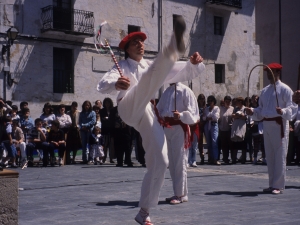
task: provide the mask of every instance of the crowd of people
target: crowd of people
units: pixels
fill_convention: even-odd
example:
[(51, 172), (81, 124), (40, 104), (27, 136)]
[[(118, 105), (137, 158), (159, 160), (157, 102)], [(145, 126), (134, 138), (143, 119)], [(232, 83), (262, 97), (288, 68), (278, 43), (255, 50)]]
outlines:
[[(92, 107), (91, 101), (85, 101), (82, 105), (82, 109), (78, 111), (78, 102), (72, 102), (70, 111), (66, 112), (66, 106), (62, 104), (58, 106), (58, 111), (55, 115), (51, 103), (45, 103), (40, 117), (35, 119), (30, 116), (30, 110), (27, 102), (20, 102), (20, 110), (18, 106), (0, 99), (1, 122), (3, 126), (0, 131), (2, 155), (1, 167), (6, 167), (10, 161), (11, 167), (30, 167), (34, 165), (34, 154), (38, 154), (43, 166), (51, 165), (76, 164), (77, 150), (82, 149), (82, 163), (87, 164), (103, 165), (109, 156), (108, 163), (115, 163), (119, 167), (126, 165), (132, 167), (131, 155), (134, 148), (136, 157), (142, 166), (146, 166), (142, 144), (141, 136), (136, 130), (124, 123), (118, 114), (118, 109), (110, 98), (105, 98), (102, 106), (102, 101), (98, 99)], [(245, 105), (254, 108), (258, 107), (259, 96), (255, 95), (245, 99), (241, 97), (233, 98), (226, 96), (218, 102), (212, 94), (206, 98), (204, 94), (199, 94), (197, 99), (200, 119), (197, 124), (189, 125), (193, 136), (188, 155), (188, 167), (196, 167), (205, 163), (205, 158), (207, 154), (207, 163), (216, 165), (240, 163), (244, 164), (248, 161), (254, 164), (260, 163), (267, 164), (264, 147), (263, 130), (263, 122), (254, 120), (244, 112)], [(299, 121), (295, 118), (290, 124), (290, 137), (287, 158), (287, 164), (300, 164), (300, 142), (298, 125)], [(199, 150), (200, 162), (196, 162), (196, 155)], [(205, 141), (207, 145), (207, 152), (204, 152), (204, 145)], [(237, 157), (238, 150), (242, 151), (241, 156)], [(57, 149), (58, 158), (54, 156)]]
[[(106, 162), (108, 155), (110, 159), (109, 163), (114, 163), (117, 158), (117, 166), (121, 167), (125, 164), (130, 167), (134, 166), (131, 160), (132, 146), (132, 140), (135, 140), (135, 149), (140, 158), (139, 162), (144, 166), (143, 151), (138, 132), (124, 123), (118, 114), (117, 107), (114, 107), (113, 102), (110, 98), (105, 98), (103, 102), (103, 108), (101, 100), (97, 100), (93, 106), (89, 100), (83, 102), (81, 110), (78, 109), (78, 103), (74, 101), (70, 106), (70, 110), (66, 113), (66, 106), (62, 104), (57, 107), (57, 112), (55, 113), (52, 105), (48, 102), (44, 104), (40, 117), (35, 119), (31, 117), (28, 102), (20, 102), (20, 109), (11, 102), (0, 99), (0, 121), (1, 125), (0, 132), (0, 148), (1, 168), (5, 168), (9, 165), (13, 168), (20, 166), (23, 168), (31, 167), (38, 161), (42, 161), (42, 167), (68, 164), (66, 165), (79, 163), (76, 158), (78, 150), (82, 149), (82, 160), (80, 163), (87, 164), (102, 164)], [(57, 156), (54, 154), (57, 150)], [(125, 162), (123, 160), (125, 154)]]

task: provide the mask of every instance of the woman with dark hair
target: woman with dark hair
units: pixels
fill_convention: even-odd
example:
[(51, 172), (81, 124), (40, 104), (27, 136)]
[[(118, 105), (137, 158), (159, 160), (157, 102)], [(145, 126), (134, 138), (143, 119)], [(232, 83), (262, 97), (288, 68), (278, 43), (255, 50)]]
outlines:
[(203, 150), (203, 141), (204, 129), (205, 121), (203, 119), (204, 111), (206, 107), (206, 102), (204, 94), (199, 94), (197, 99), (199, 111), (200, 118), (199, 127), (199, 137), (198, 144), (199, 154), (201, 159), (200, 164), (203, 165), (204, 163), (204, 155), (205, 157)]
[(220, 110), (218, 106), (216, 106), (217, 101), (215, 97), (211, 95), (207, 98), (208, 107), (205, 108), (204, 113), (203, 120), (207, 122), (206, 123), (204, 127), (204, 131), (206, 139), (208, 149), (209, 157), (209, 163), (217, 165), (221, 165), (218, 159), (219, 154), (218, 149), (218, 132), (219, 134), (218, 126), (218, 122), (220, 115)]
[(53, 122), (56, 118), (54, 113), (53, 115), (53, 110), (52, 105), (48, 102), (46, 103), (45, 103), (43, 108), (43, 112), (40, 117), (41, 120), (42, 118), (43, 123), (43, 127), (47, 129), (49, 131), (50, 131), (51, 123), (52, 120)]
[(100, 107), (98, 105), (94, 105), (92, 109), (93, 109), (93, 110), (96, 114), (96, 122), (95, 126), (99, 127), (100, 129), (101, 127), (101, 122), (100, 111)]
[(71, 126), (72, 122), (70, 116), (65, 113), (65, 106), (66, 105), (62, 104), (58, 106), (59, 113), (56, 117), (56, 118), (59, 122), (59, 128), (62, 129), (65, 134), (67, 134), (70, 126)]
[(224, 106), (220, 106), (220, 120), (219, 118), (220, 139), (221, 147), (223, 155), (223, 160), (225, 164), (229, 164), (229, 158), (228, 160), (229, 155), (229, 151), (230, 149), (232, 154), (231, 134), (232, 116), (234, 108), (230, 105), (231, 101), (231, 97), (229, 96), (225, 96), (224, 99)]
[(111, 110), (114, 108), (112, 99), (108, 98), (105, 98), (103, 101), (103, 107), (100, 111), (101, 127), (101, 133), (104, 139), (104, 153), (103, 162), (105, 162), (107, 157), (107, 151), (109, 147), (109, 151), (110, 163), (114, 163), (113, 159), (115, 158), (114, 150), (113, 145), (113, 139), (111, 136), (112, 127)]
[[(79, 121), (80, 111), (76, 108), (78, 108), (78, 103), (74, 101), (71, 105), (71, 110), (66, 113), (70, 116), (72, 123), (69, 129), (66, 142), (67, 151), (66, 158), (67, 164), (73, 163), (74, 164), (76, 163), (75, 158), (76, 160), (77, 150), (81, 148), (81, 141), (79, 129)], [(73, 157), (72, 161), (70, 159), (70, 152), (73, 151)]]
[(79, 124), (80, 132), (82, 147), (82, 159), (84, 164), (89, 162), (90, 161), (94, 160), (92, 159), (88, 159), (89, 152), (88, 141), (96, 122), (96, 114), (93, 110), (92, 112), (92, 106), (90, 101), (86, 100), (82, 105), (82, 110), (79, 117)]
[[(247, 143), (245, 139), (246, 128), (246, 124), (247, 116), (244, 112), (245, 107), (244, 104), (244, 98), (240, 97), (239, 97), (237, 98), (236, 99), (236, 106), (233, 112), (232, 117), (234, 121), (233, 122), (231, 138), (232, 142), (232, 163), (234, 164), (236, 163), (237, 155), (237, 150), (242, 149), (241, 163), (245, 165), (246, 159)], [(235, 123), (238, 123), (238, 126), (235, 126)]]

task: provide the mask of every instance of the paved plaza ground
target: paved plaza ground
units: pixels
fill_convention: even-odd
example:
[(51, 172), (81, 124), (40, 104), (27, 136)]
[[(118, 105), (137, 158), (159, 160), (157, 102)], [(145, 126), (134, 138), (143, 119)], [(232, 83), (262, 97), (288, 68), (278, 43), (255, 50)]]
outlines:
[[(51, 168), (33, 167), (22, 170), (16, 169), (20, 174), (19, 190), (19, 225), (54, 225), (58, 224), (79, 225), (136, 225), (134, 218), (139, 209), (138, 204), (141, 184), (146, 170), (135, 161), (135, 168), (125, 167), (121, 168), (109, 163), (102, 165), (86, 165), (78, 164)], [(268, 187), (267, 167), (262, 165), (253, 165), (249, 162), (244, 165), (239, 164), (215, 166), (211, 165), (202, 165), (195, 168), (188, 168), (189, 201), (175, 206), (166, 203), (164, 198), (172, 196), (172, 184), (168, 170), (166, 174), (165, 181), (161, 190), (160, 199), (157, 207), (151, 210), (151, 218), (154, 224), (165, 225), (172, 225), (183, 224), (187, 225), (234, 224), (281, 224), (292, 225), (300, 224), (300, 166), (287, 166), (286, 189), (283, 194), (275, 195), (263, 193), (262, 189)]]

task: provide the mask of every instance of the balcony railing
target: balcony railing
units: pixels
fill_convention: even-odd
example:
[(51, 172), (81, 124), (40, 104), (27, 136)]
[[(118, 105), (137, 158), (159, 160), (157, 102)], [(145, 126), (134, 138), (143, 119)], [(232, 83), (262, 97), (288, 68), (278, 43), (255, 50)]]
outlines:
[(219, 7), (217, 6), (223, 7), (221, 6), (228, 8), (241, 9), (242, 7), (242, 0), (206, 0), (206, 3), (209, 3), (213, 5)]
[(94, 32), (94, 16), (93, 12), (86, 11), (82, 10), (71, 9), (67, 9), (50, 5), (46, 7), (42, 8), (42, 12), (41, 17), (43, 26), (41, 30), (43, 33), (50, 30), (63, 32), (69, 34), (89, 36), (93, 36)]

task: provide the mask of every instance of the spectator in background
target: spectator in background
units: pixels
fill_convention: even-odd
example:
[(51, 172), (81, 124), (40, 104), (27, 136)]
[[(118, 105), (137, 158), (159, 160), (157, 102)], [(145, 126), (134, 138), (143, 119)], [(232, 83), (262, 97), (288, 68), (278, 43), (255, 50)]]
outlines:
[(5, 163), (7, 160), (11, 160), (12, 162), (12, 168), (17, 168), (16, 162), (15, 161), (17, 153), (16, 149), (13, 143), (12, 133), (13, 133), (12, 127), (11, 123), (12, 123), (11, 117), (7, 116), (4, 120), (4, 123), (3, 123), (5, 131), (4, 132), (3, 136), (2, 143), (7, 151), (8, 152), (7, 156), (2, 158), (2, 160), (0, 164), (0, 167), (5, 168)]
[(84, 164), (85, 164), (93, 160), (88, 158), (89, 154), (89, 148), (88, 144), (89, 138), (95, 125), (96, 121), (96, 115), (94, 111), (92, 111), (92, 106), (90, 101), (86, 100), (82, 105), (82, 110), (79, 117), (79, 124), (80, 132), (82, 147), (82, 160)]
[[(247, 144), (245, 138), (246, 128), (246, 124), (247, 116), (244, 112), (245, 107), (244, 104), (244, 98), (240, 97), (239, 97), (237, 98), (236, 99), (236, 106), (233, 112), (232, 117), (234, 119), (232, 129), (232, 133), (231, 137), (232, 143), (232, 163), (234, 164), (236, 163), (237, 155), (237, 150), (242, 149), (241, 163), (245, 165), (246, 159), (246, 154)], [(236, 127), (237, 128), (239, 129), (237, 131)], [(238, 126), (234, 125), (238, 124)], [(235, 134), (234, 138), (233, 134)]]
[(12, 110), (6, 115), (9, 116), (10, 116), (12, 120), (18, 120), (19, 121), (20, 120), (20, 116), (17, 114), (18, 110), (18, 107), (15, 105), (13, 105), (11, 106)]
[(2, 135), (6, 132), (5, 129), (5, 124), (4, 126), (6, 116), (12, 109), (7, 103), (6, 104), (2, 98), (0, 98), (0, 143), (2, 139)]
[[(57, 149), (58, 149), (59, 161), (59, 166), (63, 165), (63, 159), (66, 148), (65, 139), (65, 135), (62, 129), (58, 128), (60, 127), (60, 124), (58, 120), (55, 120), (51, 121), (51, 129), (49, 133), (48, 134), (47, 141), (49, 144), (49, 146), (46, 153), (48, 156), (48, 152), (50, 154), (50, 158), (53, 159), (54, 157), (54, 150)], [(53, 162), (51, 165), (54, 166)]]
[(198, 144), (199, 154), (201, 159), (200, 164), (203, 165), (204, 163), (204, 158), (203, 143), (203, 139), (204, 129), (205, 121), (203, 119), (204, 111), (206, 107), (206, 102), (204, 94), (199, 94), (197, 99), (199, 111), (200, 120), (199, 127), (199, 135)]
[(26, 145), (24, 135), (22, 130), (19, 126), (19, 121), (17, 120), (12, 120), (12, 134), (13, 142), (16, 148), (20, 148), (21, 158), (21, 165), (22, 169), (26, 167), (27, 165), (26, 147)]
[[(78, 103), (74, 101), (71, 105), (71, 110), (68, 112), (67, 113), (70, 117), (72, 122), (67, 135), (66, 145), (67, 149), (66, 159), (66, 163), (69, 164), (72, 162), (74, 164), (76, 163), (75, 158), (76, 160), (77, 150), (81, 148), (81, 139), (79, 131), (79, 121), (80, 111), (76, 108), (78, 108)], [(71, 150), (73, 153), (73, 158), (71, 162), (70, 158), (70, 154)]]
[[(29, 130), (28, 135), (28, 144), (26, 145), (27, 153), (28, 165), (29, 167), (33, 166), (33, 155), (34, 149), (44, 150), (42, 151), (44, 152), (42, 153), (47, 152), (49, 144), (46, 141), (46, 134), (47, 132), (45, 128), (43, 128), (43, 123), (42, 119), (39, 118), (35, 119), (35, 127)], [(48, 154), (43, 154), (43, 165), (45, 168), (48, 164)], [(54, 165), (54, 161), (51, 161), (51, 165)], [(52, 160), (54, 160), (53, 157)]]
[(101, 135), (101, 129), (97, 126), (96, 125), (93, 129), (92, 134), (89, 139), (90, 153), (90, 158), (94, 159), (94, 165), (100, 164), (101, 165), (103, 164), (102, 159), (104, 155), (103, 148), (103, 142), (104, 144), (103, 138)]
[(18, 115), (21, 117), (22, 114), (23, 116), (23, 110), (26, 108), (28, 108), (28, 102), (24, 101), (23, 100), (20, 104), (20, 111), (18, 111)]
[(71, 126), (72, 122), (71, 117), (67, 114), (65, 112), (65, 106), (66, 105), (62, 104), (58, 106), (59, 113), (56, 117), (56, 118), (59, 123), (59, 128), (63, 130), (62, 131), (66, 134), (67, 134), (70, 126)]
[(95, 103), (95, 105), (99, 107), (99, 109), (102, 109), (103, 105), (102, 107), (102, 101), (100, 100), (96, 100)]
[(219, 156), (218, 149), (218, 131), (219, 133), (218, 126), (218, 122), (220, 115), (220, 110), (218, 106), (216, 106), (217, 101), (215, 97), (211, 95), (207, 99), (208, 107), (205, 108), (204, 113), (203, 120), (206, 121), (204, 129), (207, 145), (209, 156), (209, 163), (212, 164), (217, 165), (221, 165), (221, 164), (218, 160), (218, 154)]
[(96, 122), (95, 126), (99, 126), (97, 127), (101, 128), (101, 123), (100, 110), (99, 106), (95, 105), (93, 106), (93, 110), (96, 114)]
[(225, 164), (229, 164), (229, 158), (228, 160), (229, 154), (229, 150), (230, 150), (232, 155), (231, 131), (232, 120), (232, 116), (234, 108), (230, 105), (231, 103), (231, 97), (229, 96), (225, 96), (224, 99), (224, 106), (220, 106), (220, 116), (219, 123), (220, 137), (221, 147), (223, 155), (223, 160)]
[(28, 131), (34, 127), (34, 122), (32, 118), (30, 116), (30, 110), (29, 108), (25, 108), (24, 107), (23, 112), (20, 117), (20, 124), (21, 128), (23, 131), (25, 138), (25, 143), (27, 139), (27, 135)]
[(101, 126), (102, 135), (104, 139), (104, 155), (103, 162), (105, 162), (107, 157), (107, 152), (108, 148), (109, 150), (110, 163), (114, 163), (113, 159), (115, 158), (114, 150), (113, 145), (114, 145), (113, 140), (111, 136), (112, 122), (110, 116), (111, 111), (113, 107), (113, 103), (112, 99), (108, 98), (105, 98), (103, 102), (103, 108), (100, 110)]
[(53, 114), (53, 110), (52, 105), (48, 102), (44, 104), (42, 116), (41, 114), (40, 118), (43, 122), (43, 127), (47, 129), (49, 132), (50, 130), (51, 125), (51, 121), (52, 121), (56, 119), (55, 114)]

